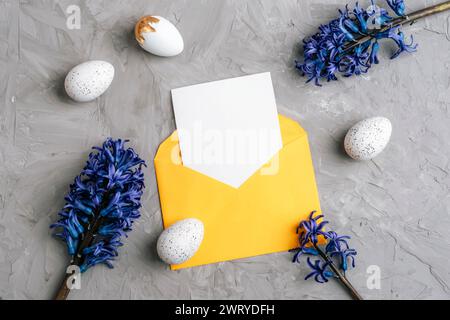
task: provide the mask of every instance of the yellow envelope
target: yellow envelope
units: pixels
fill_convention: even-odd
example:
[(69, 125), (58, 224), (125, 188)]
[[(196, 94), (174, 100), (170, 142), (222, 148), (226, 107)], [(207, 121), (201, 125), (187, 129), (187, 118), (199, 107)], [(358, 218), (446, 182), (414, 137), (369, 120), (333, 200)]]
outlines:
[(306, 219), (312, 210), (321, 211), (306, 131), (295, 121), (280, 115), (279, 119), (283, 143), (283, 147), (274, 158), (237, 189), (183, 166), (176, 131), (161, 144), (154, 160), (163, 219), (164, 229), (180, 220), (187, 218), (197, 218), (204, 223), (204, 239), (199, 249), (191, 259), (181, 264), (170, 266), (173, 270), (212, 263), (289, 250), (298, 247), (296, 229), (300, 221)]

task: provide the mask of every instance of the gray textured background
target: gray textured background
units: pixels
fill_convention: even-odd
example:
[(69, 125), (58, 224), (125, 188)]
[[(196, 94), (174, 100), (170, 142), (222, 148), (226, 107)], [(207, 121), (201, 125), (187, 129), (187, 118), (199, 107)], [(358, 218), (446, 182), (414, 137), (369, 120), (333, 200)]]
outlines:
[[(82, 167), (90, 148), (109, 136), (128, 138), (150, 165), (146, 173), (147, 186), (142, 214), (112, 270), (99, 266), (84, 275), (81, 290), (71, 293), (71, 299), (223, 298), (248, 299), (347, 299), (347, 295), (335, 281), (322, 285), (302, 280), (308, 270), (303, 266), (290, 263), (291, 253), (277, 254), (172, 272), (157, 259), (154, 246), (162, 227), (152, 159), (160, 142), (175, 129), (169, 91), (175, 87), (265, 71), (271, 71), (280, 112), (297, 120), (308, 130), (323, 210), (336, 229), (353, 237), (352, 244), (358, 251), (357, 268), (349, 277), (364, 297), (375, 299), (450, 299), (450, 219), (449, 215), (450, 129), (450, 17), (448, 13), (424, 20), (408, 28), (420, 45), (418, 52), (392, 61), (387, 59), (393, 47), (387, 44), (381, 53), (381, 64), (364, 76), (326, 85), (322, 88), (306, 85), (292, 67), (300, 39), (315, 32), (318, 25), (329, 20), (346, 1), (289, 1), (222, 1), (155, 1), (0, 0), (0, 265), (0, 297), (4, 299), (50, 299), (59, 285), (67, 260), (65, 246), (51, 237), (48, 225), (56, 218), (69, 184)], [(342, 152), (343, 135), (353, 123), (369, 116), (386, 116), (393, 122), (393, 136), (387, 149), (373, 162), (354, 162)], [(115, 64), (116, 76), (109, 92), (93, 103), (77, 104), (68, 100), (63, 90), (64, 76), (75, 65), (88, 59), (103, 59)], [(158, 14), (174, 22), (184, 37), (186, 50), (176, 58), (159, 58), (146, 53), (137, 46), (131, 31), (138, 18), (147, 14)], [(67, 30), (65, 12), (69, 4), (79, 4), (82, 12), (81, 30)], [(381, 290), (369, 290), (366, 285), (368, 265), (378, 265), (381, 269)], [(410, 9), (417, 9), (438, 1), (410, 1)]]

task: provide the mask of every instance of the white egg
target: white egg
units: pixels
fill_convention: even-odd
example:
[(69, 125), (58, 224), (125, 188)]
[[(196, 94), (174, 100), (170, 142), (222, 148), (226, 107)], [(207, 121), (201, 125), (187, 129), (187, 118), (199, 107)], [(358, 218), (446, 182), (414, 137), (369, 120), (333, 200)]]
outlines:
[(160, 258), (165, 262), (169, 264), (180, 264), (192, 258), (199, 248), (204, 236), (204, 225), (200, 220), (193, 218), (189, 218), (177, 222), (163, 231), (159, 237), (157, 243), (157, 251)]
[(91, 101), (99, 97), (109, 88), (113, 80), (115, 71), (113, 65), (104, 61), (97, 61), (88, 61), (75, 66), (67, 75), (65, 79), (65, 89), (68, 95), (74, 100), (78, 102), (86, 102)]
[(166, 57), (175, 56), (181, 53), (184, 48), (183, 38), (178, 30), (171, 22), (160, 16), (145, 16), (138, 21), (135, 27), (135, 38), (143, 49), (155, 55)]
[(392, 131), (392, 126), (389, 119), (382, 117), (373, 117), (361, 121), (356, 124), (347, 132), (344, 143), (345, 150), (350, 157), (356, 160), (371, 160), (383, 151), (390, 139)]

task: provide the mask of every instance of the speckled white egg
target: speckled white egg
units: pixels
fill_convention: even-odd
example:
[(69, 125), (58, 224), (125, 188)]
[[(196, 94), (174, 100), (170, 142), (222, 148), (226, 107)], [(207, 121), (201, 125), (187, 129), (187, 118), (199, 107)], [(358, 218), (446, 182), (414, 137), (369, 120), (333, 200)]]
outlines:
[(199, 248), (204, 236), (204, 225), (200, 220), (193, 218), (189, 218), (177, 222), (166, 229), (161, 234), (157, 242), (157, 251), (160, 258), (165, 262), (169, 264), (180, 264), (192, 258)]
[(361, 121), (356, 124), (347, 132), (344, 143), (345, 150), (350, 157), (356, 160), (371, 160), (383, 151), (390, 139), (392, 131), (392, 126), (389, 119), (382, 117), (373, 117)]
[(135, 27), (135, 37), (141, 47), (145, 50), (155, 55), (166, 57), (176, 56), (182, 52), (184, 48), (183, 38), (178, 30), (171, 22), (164, 18), (159, 16), (145, 16), (138, 21)]
[(82, 63), (74, 67), (67, 75), (65, 79), (65, 89), (70, 98), (78, 102), (86, 102), (94, 100), (103, 94), (110, 86), (114, 77), (115, 71), (113, 65), (105, 61), (98, 61), (95, 60)]

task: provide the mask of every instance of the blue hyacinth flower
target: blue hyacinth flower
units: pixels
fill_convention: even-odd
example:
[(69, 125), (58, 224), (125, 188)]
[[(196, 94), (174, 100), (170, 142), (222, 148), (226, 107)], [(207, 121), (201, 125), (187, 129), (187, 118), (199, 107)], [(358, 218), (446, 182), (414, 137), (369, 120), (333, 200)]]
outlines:
[(307, 258), (307, 262), (308, 266), (313, 270), (305, 277), (305, 281), (312, 277), (314, 277), (315, 281), (321, 283), (329, 282), (328, 281), (328, 279), (334, 276), (333, 272), (329, 270), (329, 268), (330, 262), (322, 262), (319, 260), (315, 260), (312, 264), (310, 257)]
[[(319, 27), (319, 32), (303, 41), (303, 61), (295, 61), (295, 66), (307, 79), (306, 83), (314, 81), (317, 86), (321, 86), (321, 80), (332, 81), (338, 80), (337, 74), (347, 77), (364, 74), (375, 64), (379, 63), (378, 55), (381, 39), (392, 39), (398, 48), (390, 58), (394, 59), (404, 52), (416, 52), (417, 45), (413, 43), (412, 36), (410, 43), (406, 43), (404, 34), (399, 30), (399, 26), (391, 26), (394, 19), (386, 10), (375, 5), (374, 0), (368, 9), (362, 8), (357, 1), (353, 10), (349, 10), (347, 5), (344, 10), (339, 10), (339, 17)], [(405, 16), (405, 5), (403, 0), (386, 0), (388, 5), (399, 19)]]
[(112, 262), (118, 255), (118, 248), (122, 246), (121, 237), (126, 235), (132, 228), (133, 222), (140, 217), (141, 199), (144, 188), (144, 176), (141, 168), (146, 164), (139, 157), (132, 148), (125, 148), (126, 140), (108, 138), (101, 147), (95, 147), (80, 175), (75, 178), (65, 199), (67, 203), (59, 213), (60, 219), (49, 227), (60, 230), (55, 235), (66, 243), (72, 262), (80, 267), (82, 273), (91, 267), (102, 263), (112, 268)]
[[(292, 261), (298, 263), (300, 262), (300, 257), (303, 255), (318, 256), (324, 261), (316, 260), (313, 264), (308, 256), (307, 260), (307, 264), (312, 270), (305, 279), (313, 278), (318, 282), (322, 283), (327, 282), (329, 278), (336, 275), (331, 270), (332, 267), (339, 269), (345, 274), (349, 267), (349, 260), (352, 267), (355, 267), (355, 258), (357, 251), (349, 247), (348, 240), (350, 240), (350, 236), (344, 235), (340, 235), (333, 231), (325, 231), (324, 228), (328, 221), (323, 220), (323, 215), (316, 215), (316, 211), (312, 211), (306, 220), (301, 221), (297, 228), (299, 247), (290, 251), (295, 251)], [(319, 243), (319, 237), (323, 237), (324, 241)]]

